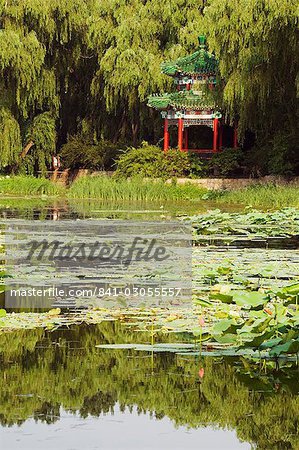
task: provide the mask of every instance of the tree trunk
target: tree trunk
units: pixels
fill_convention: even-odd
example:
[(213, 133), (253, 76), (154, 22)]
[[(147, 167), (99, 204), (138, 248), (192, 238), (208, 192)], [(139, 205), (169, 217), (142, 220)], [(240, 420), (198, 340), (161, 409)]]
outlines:
[(23, 149), (21, 155), (20, 155), (23, 160), (27, 154), (30, 150), (34, 144), (34, 143), (31, 139)]
[(138, 123), (133, 123), (132, 126), (132, 136), (133, 146), (136, 147), (138, 142), (138, 132), (139, 128)]

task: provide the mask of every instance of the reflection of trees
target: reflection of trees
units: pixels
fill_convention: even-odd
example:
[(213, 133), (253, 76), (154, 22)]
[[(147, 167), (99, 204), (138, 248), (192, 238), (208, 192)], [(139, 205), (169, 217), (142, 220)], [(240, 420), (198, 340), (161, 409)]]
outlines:
[[(24, 331), (0, 336), (1, 366), (0, 420), (3, 425), (20, 423), (30, 417), (50, 423), (58, 419), (60, 406), (69, 411), (78, 411), (83, 418), (90, 414), (96, 416), (113, 410), (117, 401), (122, 409), (137, 407), (140, 413), (147, 411), (158, 419), (167, 416), (177, 425), (196, 427), (209, 424), (236, 429), (240, 439), (255, 443), (262, 450), (299, 448), (298, 433), (299, 401), (292, 391), (298, 376), (292, 370), (260, 374), (258, 364), (246, 365), (239, 360), (234, 364), (210, 358), (200, 361), (171, 353), (154, 355), (154, 363), (148, 353), (96, 349), (95, 344), (118, 342), (145, 342), (149, 340), (145, 333), (137, 336), (118, 323), (105, 323), (94, 327), (76, 327), (72, 330), (49, 333), (40, 330)], [(203, 382), (199, 382), (198, 369), (204, 365), (205, 371)], [(252, 390), (252, 385), (256, 386), (257, 390)]]

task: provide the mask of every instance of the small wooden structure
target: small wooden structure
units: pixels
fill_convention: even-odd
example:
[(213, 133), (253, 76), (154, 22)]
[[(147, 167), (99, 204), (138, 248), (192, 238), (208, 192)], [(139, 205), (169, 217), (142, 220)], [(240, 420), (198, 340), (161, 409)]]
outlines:
[[(207, 51), (205, 36), (199, 36), (199, 48), (195, 53), (172, 62), (163, 63), (161, 67), (163, 73), (174, 78), (175, 83), (177, 88), (175, 92), (158, 95), (153, 95), (148, 98), (148, 106), (161, 111), (161, 115), (164, 120), (164, 151), (169, 150), (169, 127), (173, 126), (177, 127), (177, 147), (182, 151), (190, 151), (203, 154), (219, 152), (223, 145), (223, 126), (222, 115), (217, 104), (217, 79), (218, 63), (214, 55)], [(213, 129), (213, 143), (212, 148), (189, 149), (188, 140), (188, 129), (193, 126), (207, 126)], [(233, 143), (234, 148), (238, 147), (237, 127), (235, 124)]]

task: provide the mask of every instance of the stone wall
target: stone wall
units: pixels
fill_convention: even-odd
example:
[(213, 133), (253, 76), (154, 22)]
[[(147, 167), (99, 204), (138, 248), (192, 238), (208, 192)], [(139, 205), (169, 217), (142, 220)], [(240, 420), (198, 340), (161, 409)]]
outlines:
[(183, 184), (190, 183), (211, 190), (233, 190), (255, 185), (264, 185), (268, 184), (283, 185), (288, 185), (299, 186), (299, 177), (295, 177), (291, 179), (287, 179), (282, 177), (266, 176), (258, 179), (250, 178), (203, 178), (195, 179), (181, 178), (177, 179), (178, 184)]
[[(185, 178), (178, 178), (176, 183), (181, 184), (189, 183), (211, 190), (229, 190), (240, 189), (249, 186), (261, 184), (263, 185), (270, 184), (299, 186), (299, 177), (296, 177), (289, 179), (277, 176), (266, 176), (258, 179), (252, 178), (199, 178), (195, 179)], [(71, 174), (68, 170), (61, 172), (49, 172), (48, 177), (55, 181), (67, 184), (71, 182), (75, 179), (89, 175), (90, 176), (112, 176), (114, 172), (91, 172), (86, 169), (81, 169)], [(168, 179), (167, 183), (171, 183), (173, 181)], [(151, 179), (152, 183), (158, 180)]]

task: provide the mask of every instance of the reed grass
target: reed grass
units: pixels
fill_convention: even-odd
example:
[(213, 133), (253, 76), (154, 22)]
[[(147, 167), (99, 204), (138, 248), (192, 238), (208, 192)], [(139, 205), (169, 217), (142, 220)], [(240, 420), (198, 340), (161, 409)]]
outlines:
[(0, 192), (2, 195), (19, 196), (54, 196), (63, 195), (65, 190), (62, 186), (44, 178), (36, 178), (32, 176), (2, 176), (0, 179)]
[(209, 191), (194, 184), (179, 185), (174, 182), (166, 183), (162, 180), (145, 180), (141, 178), (127, 179), (117, 179), (112, 177), (100, 176), (88, 176), (76, 179), (68, 189), (58, 184), (44, 178), (37, 178), (30, 176), (22, 176), (0, 177), (0, 194), (4, 196), (19, 197), (26, 196), (30, 197), (53, 196), (65, 197), (65, 195), (70, 199), (92, 199), (117, 203), (124, 202), (143, 202), (166, 201), (195, 200), (199, 201), (204, 205), (206, 200), (214, 204), (225, 205), (241, 205), (259, 208), (268, 208), (277, 209), (287, 207), (299, 207), (299, 187), (292, 185), (257, 185), (237, 190), (217, 191)]
[(80, 199), (87, 198), (114, 201), (144, 201), (167, 200), (187, 200), (191, 199), (198, 200), (207, 192), (207, 190), (190, 184), (180, 185), (173, 183), (166, 184), (165, 182), (157, 180), (150, 180), (146, 181), (141, 179), (116, 179), (112, 177), (101, 176), (87, 177), (76, 179), (69, 189), (67, 194), (69, 198), (76, 198)]
[(279, 185), (270, 184), (266, 185), (260, 185), (252, 186), (238, 190), (226, 191), (215, 193), (215, 202), (223, 204), (242, 204), (248, 206), (257, 207), (278, 208), (276, 209), (287, 207), (299, 207), (299, 187), (292, 185)]

